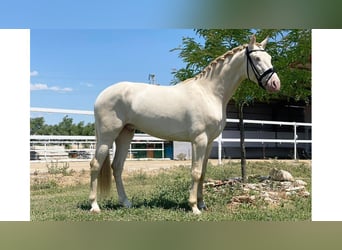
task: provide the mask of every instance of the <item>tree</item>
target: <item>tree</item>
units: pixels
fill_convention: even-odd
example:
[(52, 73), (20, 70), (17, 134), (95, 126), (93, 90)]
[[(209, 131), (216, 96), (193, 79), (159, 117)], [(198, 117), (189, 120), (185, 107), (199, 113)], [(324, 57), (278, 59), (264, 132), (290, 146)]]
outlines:
[(86, 135), (91, 136), (89, 135), (94, 135), (95, 127), (95, 123), (88, 123), (87, 125), (83, 127), (82, 134), (82, 135)]
[(87, 135), (89, 136), (94, 135), (95, 127), (94, 123), (89, 123), (85, 126), (83, 121), (82, 121), (77, 124), (73, 124), (73, 119), (67, 116), (65, 116), (62, 121), (57, 124), (53, 125), (49, 125), (45, 124), (45, 121), (43, 117), (33, 118), (30, 119), (30, 134), (33, 135)]
[(57, 129), (59, 135), (72, 135), (73, 125), (73, 119), (68, 117), (67, 115), (65, 116), (64, 116), (62, 121), (58, 124)]
[(45, 121), (43, 117), (39, 117), (37, 118), (31, 118), (30, 121), (30, 133), (31, 135), (35, 135), (39, 134), (44, 130), (45, 126)]
[(267, 47), (267, 51), (272, 55), (273, 61), (282, 83), (281, 91), (276, 94), (270, 94), (258, 87), (258, 85), (246, 80), (241, 84), (231, 99), (238, 105), (240, 124), (241, 160), (242, 179), (246, 180), (245, 168), (246, 162), (246, 158), (244, 142), (243, 107), (255, 101), (260, 101), (267, 102), (271, 99), (303, 100), (307, 103), (311, 103), (311, 71), (299, 69), (297, 65), (307, 65), (311, 60), (311, 30), (253, 30), (245, 29), (241, 30), (203, 29), (197, 29), (196, 34), (205, 41), (203, 45), (194, 38), (183, 38), (183, 42), (181, 46), (171, 50), (179, 52), (179, 57), (186, 63), (185, 67), (173, 72), (174, 78), (170, 84), (175, 84), (194, 76), (199, 73), (214, 59), (227, 51), (239, 45), (247, 43), (251, 35), (255, 34), (260, 40), (267, 36), (270, 38)]
[(173, 72), (174, 78), (170, 84), (177, 84), (177, 83), (192, 77), (199, 73), (214, 59), (218, 56), (223, 54), (228, 50), (244, 43), (246, 43), (246, 38), (253, 34), (248, 30), (235, 30), (209, 29), (211, 30), (203, 29), (197, 29), (196, 34), (203, 38), (205, 41), (204, 45), (198, 42), (193, 38), (186, 37), (182, 39), (182, 44), (180, 47), (172, 49), (171, 52), (175, 51), (179, 52), (179, 56), (186, 64), (185, 68), (182, 68)]

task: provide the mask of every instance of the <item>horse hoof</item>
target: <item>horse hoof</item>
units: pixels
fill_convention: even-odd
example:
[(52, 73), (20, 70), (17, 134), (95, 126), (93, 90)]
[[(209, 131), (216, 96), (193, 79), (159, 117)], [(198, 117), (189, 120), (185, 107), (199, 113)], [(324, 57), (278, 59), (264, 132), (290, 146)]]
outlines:
[(192, 210), (193, 214), (197, 215), (201, 215), (202, 213), (197, 207), (196, 208), (192, 208)]
[(205, 203), (204, 202), (204, 201), (198, 203), (198, 208), (203, 211), (208, 211), (208, 209)]
[(99, 206), (98, 206), (97, 202), (92, 202), (90, 212), (95, 213), (100, 213), (100, 211), (101, 211)]
[(124, 202), (120, 202), (123, 207), (128, 208), (132, 208), (132, 203), (130, 201), (126, 200)]
[(102, 211), (98, 208), (92, 208), (91, 207), (90, 212), (93, 213), (97, 214), (101, 212)]

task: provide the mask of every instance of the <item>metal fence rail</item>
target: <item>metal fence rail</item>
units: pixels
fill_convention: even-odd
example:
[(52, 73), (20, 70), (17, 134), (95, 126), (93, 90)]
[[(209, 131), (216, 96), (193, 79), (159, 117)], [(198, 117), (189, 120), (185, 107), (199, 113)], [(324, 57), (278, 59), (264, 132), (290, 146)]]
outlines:
[[(67, 152), (72, 151), (87, 151), (93, 156), (96, 142), (95, 136), (67, 136), (45, 135), (30, 135), (30, 145), (45, 145), (45, 156), (47, 153), (47, 145), (58, 144), (71, 144), (75, 145), (80, 144), (89, 144), (89, 148), (84, 148), (80, 149), (76, 148), (64, 150)], [(273, 121), (261, 120), (243, 120), (244, 124), (276, 125), (279, 126), (293, 126), (293, 135), (292, 139), (284, 138), (285, 139), (263, 138), (246, 138), (244, 142), (263, 143), (286, 143), (293, 144), (294, 152), (294, 159), (297, 159), (297, 144), (311, 144), (313, 140), (306, 140), (298, 139), (297, 128), (301, 126), (312, 128), (312, 123), (292, 122)], [(129, 150), (129, 157), (132, 157), (133, 151), (162, 151), (162, 158), (164, 158), (164, 140), (145, 134), (135, 134)], [(73, 114), (84, 115), (93, 115), (93, 111), (61, 109), (39, 108), (31, 107), (30, 111), (33, 112)], [(218, 160), (220, 164), (222, 160), (222, 147), (224, 142), (240, 142), (240, 138), (223, 138), (222, 133), (215, 141), (218, 145)], [(161, 144), (161, 148), (134, 149), (131, 145), (145, 143)], [(226, 123), (239, 123), (239, 119), (226, 119)], [(43, 151), (44, 149), (40, 149), (38, 150)]]
[[(293, 139), (274, 139), (260, 138), (256, 139), (248, 138), (245, 139), (245, 142), (268, 143), (289, 143), (294, 145), (294, 158), (296, 161), (297, 157), (297, 144), (301, 143), (306, 144), (311, 144), (313, 140), (298, 140), (297, 129), (297, 127), (301, 126), (308, 127), (312, 127), (312, 123), (292, 122), (273, 121), (259, 120), (246, 120), (248, 119), (244, 120), (243, 121), (244, 124), (252, 124), (269, 125), (288, 126), (292, 126), (293, 128)], [(219, 164), (221, 164), (222, 158), (222, 144), (225, 142), (240, 142), (240, 138), (223, 138), (221, 133), (221, 135), (214, 141), (219, 144), (218, 145), (218, 158)], [(239, 123), (239, 119), (226, 119), (227, 124), (228, 123)]]
[[(66, 158), (66, 154), (70, 155), (74, 154), (79, 159), (88, 159), (92, 158), (95, 152), (96, 140), (95, 136), (87, 136), (43, 135), (30, 135), (30, 151), (36, 153), (46, 161), (49, 159), (58, 159), (59, 157)], [(161, 139), (144, 134), (135, 134), (129, 148), (128, 156), (131, 160), (134, 154), (141, 151), (150, 152), (158, 152), (159, 150), (162, 159), (166, 158), (165, 157), (164, 152), (165, 146), (164, 148), (165, 141)], [(160, 145), (160, 148), (152, 148), (147, 146), (146, 148), (135, 148), (132, 146), (141, 144), (149, 145), (153, 144), (156, 145)], [(113, 148), (109, 151), (112, 155), (115, 150), (115, 144), (113, 144)], [(58, 147), (58, 145), (63, 145), (63, 147)]]

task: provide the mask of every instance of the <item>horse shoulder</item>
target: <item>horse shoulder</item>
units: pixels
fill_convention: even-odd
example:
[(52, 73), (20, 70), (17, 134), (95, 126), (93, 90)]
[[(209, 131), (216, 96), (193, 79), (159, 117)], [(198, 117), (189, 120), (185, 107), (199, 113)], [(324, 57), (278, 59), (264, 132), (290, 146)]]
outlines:
[(206, 98), (200, 98), (200, 101), (196, 101), (192, 100), (189, 101), (191, 104), (188, 111), (191, 118), (191, 123), (192, 131), (196, 131), (199, 133), (204, 130), (208, 136), (210, 140), (216, 138), (219, 134), (223, 128), (223, 120), (225, 120), (225, 115), (222, 111), (222, 107), (221, 107), (219, 102), (215, 101), (214, 99)]

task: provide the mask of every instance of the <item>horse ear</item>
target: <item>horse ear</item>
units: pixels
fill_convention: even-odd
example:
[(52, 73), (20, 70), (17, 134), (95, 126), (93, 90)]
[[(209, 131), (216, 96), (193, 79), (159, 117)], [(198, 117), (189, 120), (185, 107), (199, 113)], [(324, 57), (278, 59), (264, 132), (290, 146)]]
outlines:
[(252, 35), (250, 39), (249, 46), (252, 47), (255, 45), (256, 41), (256, 36), (254, 35)]
[(263, 48), (264, 50), (266, 46), (269, 38), (268, 35), (260, 44), (261, 44)]

